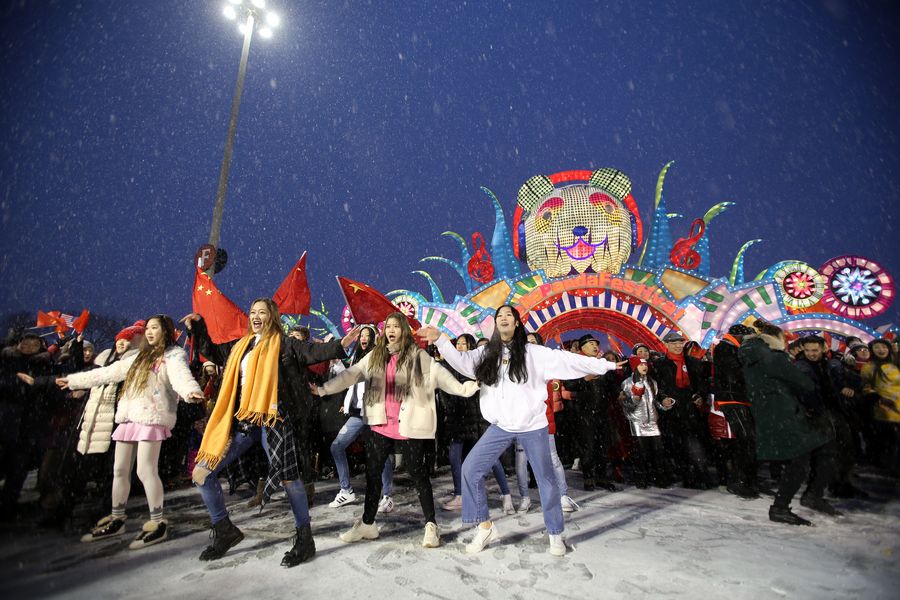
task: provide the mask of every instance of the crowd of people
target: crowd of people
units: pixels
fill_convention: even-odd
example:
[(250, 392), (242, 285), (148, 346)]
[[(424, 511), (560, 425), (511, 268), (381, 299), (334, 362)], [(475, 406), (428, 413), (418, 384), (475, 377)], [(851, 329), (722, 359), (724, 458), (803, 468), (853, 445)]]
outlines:
[[(570, 495), (566, 471), (580, 471), (583, 489), (615, 493), (625, 486), (703, 489), (718, 487), (745, 500), (771, 495), (770, 520), (793, 525), (812, 524), (790, 507), (801, 486), (800, 505), (813, 512), (839, 516), (833, 498), (867, 497), (853, 477), (861, 465), (900, 478), (900, 370), (896, 340), (844, 339), (839, 352), (819, 334), (796, 337), (765, 321), (735, 325), (708, 351), (674, 330), (657, 343), (635, 345), (626, 356), (602, 348), (599, 338), (589, 333), (550, 350), (537, 333), (527, 333), (514, 306), (498, 307), (492, 337), (478, 340), (466, 333), (453, 340), (430, 326), (413, 333), (401, 312), (387, 316), (381, 332), (374, 324), (353, 328), (343, 339), (317, 340), (303, 327), (284, 333), (276, 303), (264, 297), (251, 303), (247, 334), (225, 343), (213, 342), (202, 316), (192, 313), (181, 320), (189, 340), (186, 349), (176, 343), (175, 321), (157, 314), (120, 330), (112, 347), (99, 352), (81, 334), (50, 345), (36, 332), (13, 332), (0, 356), (0, 519), (11, 520), (26, 508), (19, 498), (29, 472), (37, 470), (37, 510), (25, 511), (47, 527), (69, 526), (91, 483), (99, 502), (83, 543), (121, 536), (126, 528), (126, 506), (133, 483), (141, 486), (147, 501), (147, 519), (129, 548), (140, 549), (168, 538), (164, 490), (193, 484), (209, 512), (213, 541), (199, 555), (200, 560), (218, 560), (244, 537), (230, 519), (222, 479), (232, 492), (246, 482), (254, 492), (249, 506), (266, 505), (277, 490), (285, 491), (297, 532), (281, 563), (290, 568), (315, 556), (310, 512), (316, 479), (334, 476), (340, 487), (326, 510), (344, 510), (358, 501), (352, 482), (356, 470), (366, 473), (363, 512), (339, 538), (348, 544), (380, 537), (376, 521), (394, 510), (394, 470), (405, 469), (418, 495), (424, 525), (423, 548), (441, 546), (438, 510), (475, 526), (465, 550), (475, 554), (500, 538), (488, 508), (486, 477), (491, 473), (499, 486), (503, 513), (524, 513), (537, 508), (528, 490), (536, 486), (552, 555), (565, 556), (564, 515), (582, 509)], [(436, 505), (431, 478), (442, 465), (449, 465), (454, 489)], [(514, 500), (509, 480), (514, 474), (518, 497)]]

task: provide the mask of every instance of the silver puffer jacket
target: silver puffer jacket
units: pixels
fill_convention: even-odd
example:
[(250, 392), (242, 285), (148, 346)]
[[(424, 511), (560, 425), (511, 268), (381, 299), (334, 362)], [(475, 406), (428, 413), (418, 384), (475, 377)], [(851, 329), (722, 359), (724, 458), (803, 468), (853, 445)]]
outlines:
[(667, 410), (657, 400), (658, 389), (655, 381), (649, 378), (640, 383), (644, 386), (644, 393), (636, 396), (632, 389), (636, 385), (633, 376), (622, 382), (623, 408), (633, 436), (638, 437), (648, 437), (661, 435), (658, 425), (658, 410)]

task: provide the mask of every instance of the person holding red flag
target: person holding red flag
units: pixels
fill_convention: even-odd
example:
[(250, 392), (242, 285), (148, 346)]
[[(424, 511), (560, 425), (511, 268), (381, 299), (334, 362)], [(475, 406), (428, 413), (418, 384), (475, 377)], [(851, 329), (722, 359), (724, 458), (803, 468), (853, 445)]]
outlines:
[(211, 516), (213, 542), (199, 555), (201, 561), (218, 560), (245, 535), (230, 522), (218, 474), (257, 443), (261, 443), (269, 459), (269, 471), (261, 503), (266, 503), (279, 486), (283, 486), (294, 514), (296, 530), (293, 547), (283, 556), (281, 566), (292, 567), (309, 560), (316, 554), (311, 532), (308, 501), (303, 479), (310, 474), (307, 425), (311, 404), (307, 375), (307, 365), (347, 356), (344, 351), (360, 334), (356, 327), (342, 340), (315, 344), (290, 337), (282, 332), (278, 307), (271, 298), (260, 298), (251, 303), (247, 332), (238, 339), (218, 344), (211, 339), (204, 319), (198, 314), (187, 315), (182, 321), (192, 333), (198, 351), (216, 364), (225, 365), (217, 400), (202, 439), (192, 477)]

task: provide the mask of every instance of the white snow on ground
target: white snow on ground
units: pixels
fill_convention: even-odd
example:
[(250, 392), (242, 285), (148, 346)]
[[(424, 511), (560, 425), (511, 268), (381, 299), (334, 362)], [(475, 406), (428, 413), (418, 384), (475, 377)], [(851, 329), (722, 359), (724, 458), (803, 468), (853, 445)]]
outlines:
[[(794, 505), (796, 512), (813, 520), (817, 527), (803, 528), (772, 523), (767, 519), (768, 498), (747, 502), (719, 491), (626, 488), (618, 493), (569, 491), (583, 509), (566, 517), (569, 552), (563, 559), (549, 555), (539, 505), (526, 515), (501, 516), (498, 491), (491, 492), (491, 505), (502, 540), (476, 556), (464, 553), (472, 528), (460, 524), (459, 515), (438, 510), (443, 544), (438, 550), (421, 548), (423, 525), (415, 492), (401, 474), (397, 476), (398, 510), (375, 520), (382, 532), (379, 540), (346, 545), (337, 538), (362, 512), (362, 501), (334, 510), (326, 506), (337, 490), (334, 481), (319, 482), (312, 518), (318, 553), (313, 561), (288, 570), (278, 565), (289, 546), (294, 527), (285, 500), (275, 500), (261, 513), (244, 507), (247, 494), (231, 496), (233, 519), (247, 537), (221, 560), (204, 564), (196, 558), (209, 541), (205, 513), (198, 494), (189, 488), (168, 495), (166, 505), (173, 536), (166, 542), (137, 552), (126, 549), (146, 515), (143, 497), (132, 498), (128, 533), (121, 539), (81, 545), (78, 536), (5, 526), (0, 539), (0, 592), (3, 598), (131, 599), (178, 598), (327, 599), (364, 598), (524, 599), (543, 598), (689, 598), (693, 599), (832, 598), (896, 599), (900, 578), (900, 509), (895, 482), (868, 474), (862, 481), (874, 499), (836, 502), (847, 514), (837, 518), (825, 517)], [(433, 481), (437, 503), (449, 490), (449, 476), (444, 468)], [(580, 474), (569, 472), (571, 483), (580, 484)], [(537, 506), (538, 490), (530, 490)], [(357, 477), (357, 492), (364, 483)]]

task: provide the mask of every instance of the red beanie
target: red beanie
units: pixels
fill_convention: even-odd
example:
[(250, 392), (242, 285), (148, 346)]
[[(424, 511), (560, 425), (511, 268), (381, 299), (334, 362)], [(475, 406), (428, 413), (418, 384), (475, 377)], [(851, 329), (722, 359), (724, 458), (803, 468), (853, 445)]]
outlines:
[(631, 356), (628, 360), (632, 371), (637, 372), (637, 366), (641, 364), (649, 364), (647, 360), (637, 356)]
[(122, 329), (115, 337), (115, 342), (124, 339), (130, 342), (137, 336), (144, 334), (146, 322), (147, 321), (141, 320), (135, 322), (132, 326)]

